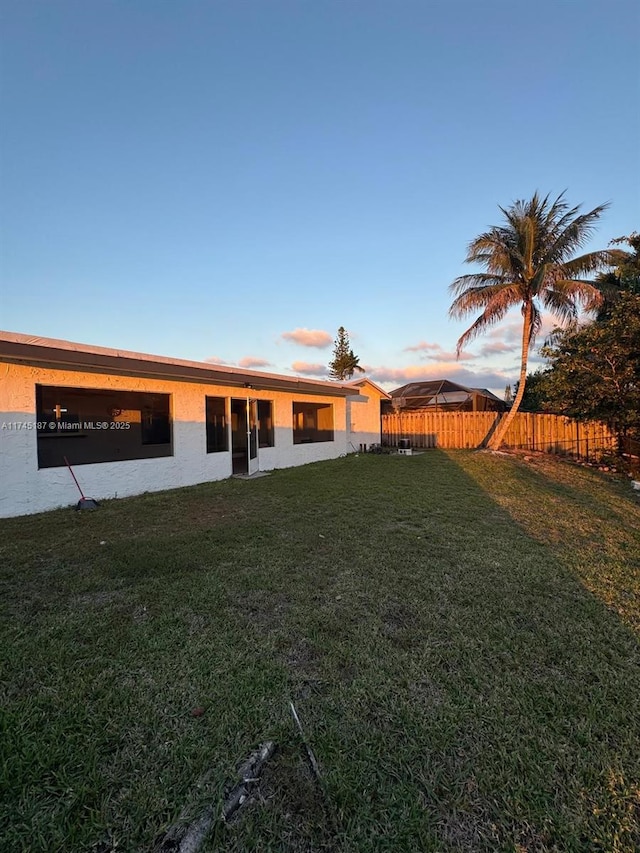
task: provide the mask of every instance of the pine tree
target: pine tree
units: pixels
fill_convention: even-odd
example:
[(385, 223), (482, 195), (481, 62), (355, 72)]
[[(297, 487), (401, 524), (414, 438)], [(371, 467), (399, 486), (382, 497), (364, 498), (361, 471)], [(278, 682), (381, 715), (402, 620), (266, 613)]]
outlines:
[(359, 365), (359, 357), (356, 356), (350, 346), (349, 337), (344, 327), (338, 328), (338, 333), (334, 343), (333, 358), (329, 365), (329, 373), (331, 378), (341, 381), (351, 378), (356, 371), (363, 373), (364, 369)]

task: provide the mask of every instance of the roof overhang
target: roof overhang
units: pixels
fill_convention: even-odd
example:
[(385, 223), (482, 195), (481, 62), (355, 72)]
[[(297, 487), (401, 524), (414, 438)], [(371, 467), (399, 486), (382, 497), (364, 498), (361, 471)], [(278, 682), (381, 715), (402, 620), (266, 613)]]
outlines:
[(368, 377), (364, 377), (356, 380), (351, 380), (346, 384), (352, 387), (358, 387), (360, 388), (367, 384), (374, 388), (374, 389), (380, 393), (381, 397), (388, 399), (391, 399), (391, 394), (383, 389), (372, 380)]
[(0, 331), (0, 360), (7, 362), (64, 370), (93, 372), (228, 386), (257, 390), (287, 391), (326, 396), (346, 397), (353, 394), (353, 388), (339, 383), (251, 371), (201, 362), (166, 358), (161, 356), (89, 346), (61, 340), (37, 337), (16, 333)]

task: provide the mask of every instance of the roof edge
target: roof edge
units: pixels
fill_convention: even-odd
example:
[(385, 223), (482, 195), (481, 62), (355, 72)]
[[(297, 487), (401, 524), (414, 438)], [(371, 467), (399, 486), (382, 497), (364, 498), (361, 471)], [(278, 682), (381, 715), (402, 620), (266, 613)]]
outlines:
[[(190, 378), (199, 377), (204, 381), (235, 385), (273, 387), (287, 386), (312, 393), (346, 396), (353, 392), (353, 388), (342, 383), (249, 370), (197, 361), (170, 358), (153, 354), (95, 346), (71, 341), (0, 330), (0, 356), (15, 361), (37, 361), (41, 363), (64, 364), (67, 368), (98, 367), (113, 368), (119, 372), (139, 372), (172, 378)], [(184, 375), (180, 374), (181, 369), (185, 371)]]
[(368, 383), (372, 386), (385, 397), (388, 399), (391, 399), (391, 395), (371, 379), (367, 377), (363, 377), (356, 380), (352, 380), (348, 382), (343, 384), (354, 387), (360, 387), (363, 383)]

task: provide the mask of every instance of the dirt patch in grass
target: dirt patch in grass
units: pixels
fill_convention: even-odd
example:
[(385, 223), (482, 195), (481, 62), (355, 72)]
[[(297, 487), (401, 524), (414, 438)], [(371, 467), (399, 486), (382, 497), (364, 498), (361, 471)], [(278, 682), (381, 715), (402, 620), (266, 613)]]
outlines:
[(358, 668), (353, 661), (349, 661), (345, 662), (338, 663), (337, 669), (340, 682), (347, 687), (351, 685), (358, 676)]
[(416, 520), (408, 519), (391, 522), (385, 525), (384, 531), (390, 533), (399, 533), (422, 534), (425, 530), (425, 526)]
[(283, 593), (260, 590), (247, 590), (234, 595), (231, 605), (243, 622), (261, 634), (265, 632), (275, 632), (279, 630), (286, 618), (291, 606), (290, 598)]
[(255, 787), (251, 801), (227, 827), (224, 850), (242, 853), (248, 849), (262, 850), (259, 840), (254, 848), (251, 842), (258, 830), (258, 825), (269, 825), (274, 838), (278, 837), (279, 849), (291, 853), (331, 853), (338, 850), (327, 816), (325, 802), (317, 781), (297, 744), (285, 744), (263, 770), (259, 784)]
[(312, 698), (321, 696), (328, 691), (329, 687), (328, 682), (317, 679), (306, 678), (301, 680), (294, 689), (293, 695), (294, 701), (304, 701)]
[(385, 625), (390, 632), (402, 630), (415, 627), (417, 623), (417, 613), (413, 607), (400, 599), (396, 599), (389, 602), (385, 607), (382, 616)]
[(414, 608), (402, 600), (392, 600), (385, 605), (382, 614), (382, 633), (391, 643), (401, 648), (409, 649), (415, 641), (418, 622), (417, 614)]
[(409, 684), (409, 689), (410, 695), (418, 702), (425, 706), (436, 707), (440, 705), (445, 701), (446, 695), (445, 691), (439, 686), (429, 677), (426, 675)]
[(284, 651), (284, 657), (287, 666), (292, 672), (301, 677), (306, 678), (319, 672), (320, 664), (322, 657), (321, 653), (308, 638), (302, 637), (296, 641)]
[(486, 843), (491, 835), (491, 827), (487, 820), (476, 814), (465, 811), (454, 811), (439, 824), (439, 833), (450, 849), (460, 853), (480, 853), (486, 849)]
[(127, 599), (124, 590), (100, 590), (98, 591), (86, 593), (72, 597), (70, 604), (71, 608), (83, 607), (90, 608), (100, 608), (111, 605), (115, 602), (121, 602)]

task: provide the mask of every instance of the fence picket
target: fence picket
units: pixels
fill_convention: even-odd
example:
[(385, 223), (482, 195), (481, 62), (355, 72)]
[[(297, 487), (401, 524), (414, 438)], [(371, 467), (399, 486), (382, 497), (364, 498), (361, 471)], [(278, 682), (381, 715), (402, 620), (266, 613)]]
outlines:
[[(392, 447), (397, 447), (400, 438), (409, 439), (415, 448), (425, 448), (437, 447), (445, 449), (476, 448), (485, 444), (492, 429), (501, 416), (493, 412), (399, 412), (382, 415), (382, 441)], [(560, 453), (585, 457), (614, 450), (616, 446), (616, 437), (605, 424), (594, 422), (581, 422), (559, 415), (518, 412), (515, 417), (505, 437), (505, 445), (513, 448)]]

